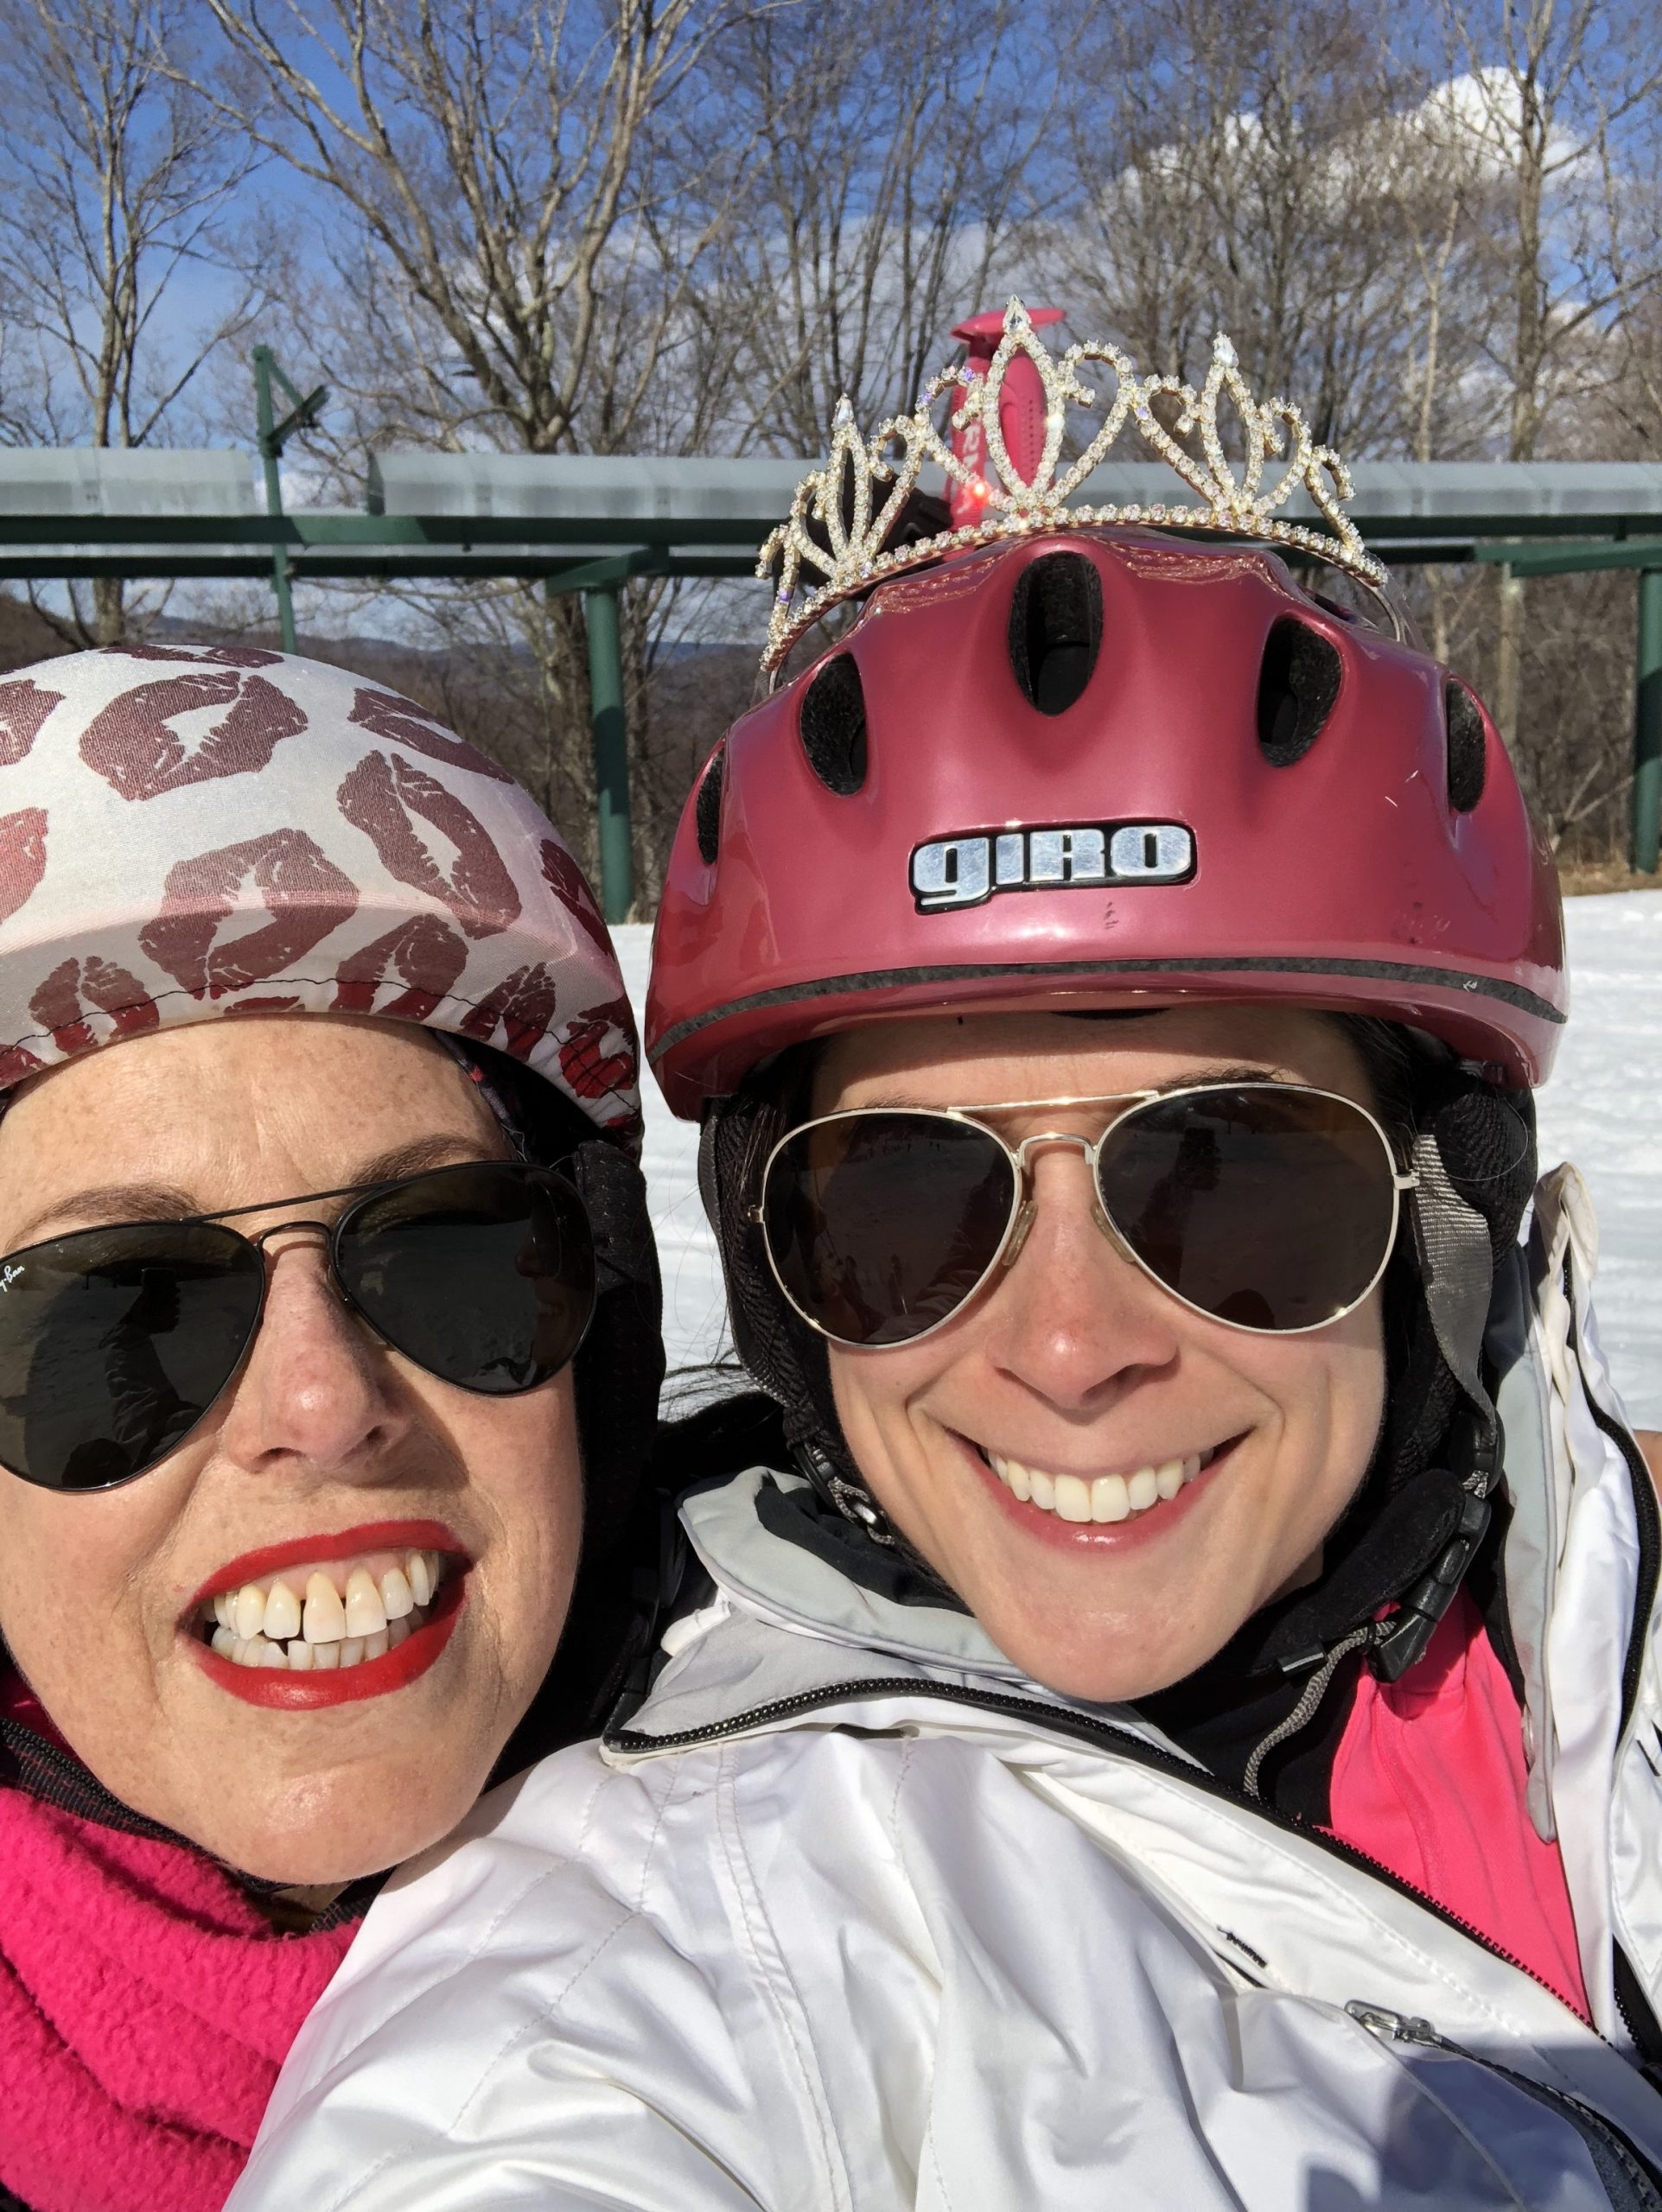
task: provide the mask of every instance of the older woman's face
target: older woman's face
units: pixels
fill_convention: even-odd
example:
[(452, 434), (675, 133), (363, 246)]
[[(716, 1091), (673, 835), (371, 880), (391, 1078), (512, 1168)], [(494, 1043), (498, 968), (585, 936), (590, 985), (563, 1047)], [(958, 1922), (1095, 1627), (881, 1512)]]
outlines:
[[(1091, 1171), (1077, 1147), (1034, 1154), (1035, 1218), (1016, 1260), (949, 1323), (917, 1344), (876, 1351), (830, 1350), (834, 1399), (849, 1446), (875, 1497), (1010, 1657), (1031, 1676), (1074, 1697), (1106, 1701), (1150, 1694), (1194, 1671), (1277, 1592), (1314, 1570), (1321, 1544), (1364, 1476), (1382, 1418), (1385, 1368), (1378, 1293), (1344, 1319), (1306, 1335), (1251, 1335), (1188, 1309), (1121, 1255), (1095, 1221)], [(815, 1111), (869, 1104), (958, 1105), (1105, 1096), (1258, 1073), (1368, 1098), (1362, 1068), (1335, 1026), (1304, 1013), (1215, 1007), (1095, 1024), (1054, 1016), (946, 1019), (847, 1033), (832, 1042), (818, 1071)], [(1073, 1522), (1040, 1503), (1063, 1475), (1090, 1483), (1137, 1474), (1200, 1460), (1198, 1476), (1115, 1522)], [(1109, 1114), (1099, 1107), (1009, 1117), (1010, 1141), (1042, 1128), (1099, 1135)]]
[[(375, 1340), (331, 1289), (320, 1238), (302, 1231), (271, 1241), (264, 1319), (243, 1370), (201, 1426), (163, 1462), (118, 1490), (79, 1495), (45, 1491), (0, 1471), (0, 1628), (24, 1676), (72, 1748), (121, 1801), (249, 1872), (291, 1884), (330, 1884), (395, 1863), (444, 1834), (470, 1805), (549, 1666), (569, 1603), (580, 1537), (581, 1485), (570, 1370), (522, 1396), (479, 1396), (432, 1377)], [(106, 1047), (35, 1080), (0, 1123), (0, 1251), (113, 1218), (208, 1212), (275, 1200), (236, 1224), (251, 1234), (286, 1217), (285, 1198), (506, 1154), (496, 1122), (443, 1049), (415, 1028), (314, 1016), (207, 1022)], [(378, 1694), (302, 1711), (247, 1701), (205, 1667), (200, 1592), (286, 1584), (306, 1604), (309, 1559), (350, 1603), (358, 1569), (381, 1592), (392, 1569), (420, 1588), (424, 1566), (461, 1586), (450, 1634), (423, 1671)], [(257, 1554), (283, 1547), (287, 1572), (258, 1573)], [(302, 1210), (329, 1217), (340, 1200)]]

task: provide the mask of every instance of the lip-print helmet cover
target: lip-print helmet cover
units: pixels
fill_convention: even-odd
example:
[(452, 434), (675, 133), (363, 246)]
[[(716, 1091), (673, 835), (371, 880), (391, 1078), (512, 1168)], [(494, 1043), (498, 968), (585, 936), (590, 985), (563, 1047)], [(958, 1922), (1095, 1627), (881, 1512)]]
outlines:
[(634, 1154), (640, 1131), (634, 1027), (614, 950), (591, 890), (555, 828), (504, 770), (403, 696), (333, 666), (254, 647), (143, 643), (101, 648), (40, 663), (0, 679), (0, 1090), (88, 1048), (164, 1027), (257, 1011), (345, 1012), (411, 1021), (504, 1051), (548, 1080), (608, 1136)]

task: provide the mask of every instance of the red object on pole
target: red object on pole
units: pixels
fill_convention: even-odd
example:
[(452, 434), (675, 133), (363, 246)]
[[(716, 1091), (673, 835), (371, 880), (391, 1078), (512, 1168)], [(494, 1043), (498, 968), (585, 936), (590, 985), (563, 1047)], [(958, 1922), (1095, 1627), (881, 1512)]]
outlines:
[[(1038, 372), (1027, 354), (1018, 352), (1012, 359), (1003, 383), (999, 408), (1000, 429), (1010, 458), (1024, 481), (1031, 482), (1044, 446), (1046, 398)], [(979, 520), (991, 490), (984, 474), (985, 453), (984, 428), (977, 419), (953, 433), (952, 449), (971, 472), (971, 483), (949, 486), (952, 524), (956, 528)], [(965, 385), (986, 373), (1003, 334), (1004, 313), (989, 310), (965, 320), (951, 334), (966, 343), (969, 353), (961, 373)], [(1028, 311), (1032, 326), (1038, 329), (1064, 320), (1063, 309), (1039, 307)]]

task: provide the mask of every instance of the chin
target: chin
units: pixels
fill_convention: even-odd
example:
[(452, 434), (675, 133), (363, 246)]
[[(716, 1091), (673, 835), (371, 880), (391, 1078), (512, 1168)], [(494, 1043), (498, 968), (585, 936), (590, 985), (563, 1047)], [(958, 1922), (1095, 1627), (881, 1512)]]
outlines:
[(443, 1838), (471, 1807), (473, 1799), (436, 1811), (426, 1820), (406, 1819), (383, 1826), (349, 1818), (338, 1821), (325, 1820), (284, 1832), (279, 1825), (250, 1827), (239, 1823), (232, 1831), (201, 1837), (205, 1847), (243, 1873), (258, 1880), (303, 1888), (342, 1885), (393, 1868)]
[[(1213, 1656), (1227, 1640), (1226, 1634), (1158, 1633), (1146, 1612), (1123, 1620), (1102, 1619), (1081, 1626), (1077, 1616), (1060, 1618), (1052, 1606), (1028, 1608), (1018, 1605), (972, 1607), (990, 1637), (1003, 1654), (1033, 1680), (1064, 1696), (1089, 1704), (1121, 1704), (1154, 1694), (1184, 1679)], [(1194, 1625), (1171, 1622), (1173, 1631)], [(1231, 1634), (1237, 1624), (1232, 1620), (1226, 1624)]]

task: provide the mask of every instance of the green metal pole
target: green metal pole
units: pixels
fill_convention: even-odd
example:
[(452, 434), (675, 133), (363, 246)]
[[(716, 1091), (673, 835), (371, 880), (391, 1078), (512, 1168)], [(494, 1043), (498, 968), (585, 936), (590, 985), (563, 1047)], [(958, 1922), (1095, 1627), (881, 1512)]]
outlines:
[(591, 695), (592, 732), (597, 800), (602, 906), (608, 925), (626, 921), (634, 901), (630, 801), (620, 640), (618, 590), (613, 586), (584, 594)]
[[(274, 358), (269, 347), (257, 345), (252, 350), (257, 390), (257, 423), (258, 448), (263, 461), (268, 514), (277, 518), (283, 514), (279, 468), (279, 449), (274, 435), (275, 420), (272, 395)], [(281, 647), (286, 653), (298, 651), (286, 547), (279, 543), (272, 550), (272, 581), (277, 606)]]
[(1635, 701), (1633, 813), (1633, 866), (1639, 874), (1653, 874), (1658, 868), (1659, 836), (1662, 832), (1662, 569), (1642, 569), (1638, 579), (1638, 636)]

